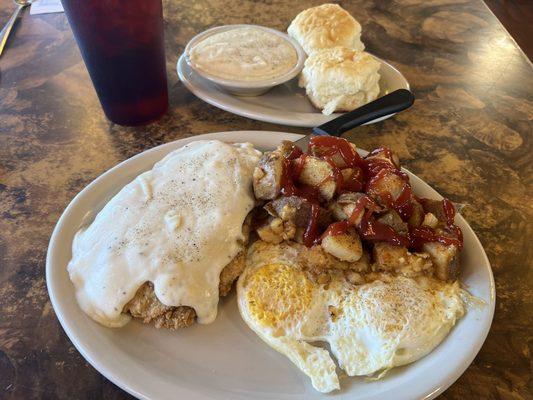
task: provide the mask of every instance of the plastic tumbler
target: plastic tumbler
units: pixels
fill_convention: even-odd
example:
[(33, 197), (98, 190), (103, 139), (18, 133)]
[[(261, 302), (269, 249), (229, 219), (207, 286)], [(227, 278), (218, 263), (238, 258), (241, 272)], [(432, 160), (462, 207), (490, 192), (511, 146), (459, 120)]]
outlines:
[(161, 0), (62, 0), (63, 7), (103, 109), (109, 120), (122, 125), (139, 125), (148, 123), (162, 116), (168, 108), (168, 100), (164, 44), (164, 32)]

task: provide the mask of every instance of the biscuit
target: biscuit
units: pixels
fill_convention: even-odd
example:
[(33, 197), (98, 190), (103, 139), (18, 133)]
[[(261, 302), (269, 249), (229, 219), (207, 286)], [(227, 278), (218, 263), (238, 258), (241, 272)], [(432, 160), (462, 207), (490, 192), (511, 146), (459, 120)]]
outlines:
[(299, 80), (300, 87), (305, 87), (307, 95), (314, 106), (321, 110), (324, 114), (328, 115), (336, 111), (343, 112), (350, 111), (376, 99), (379, 93), (379, 73), (380, 63), (368, 53), (340, 47), (335, 47), (313, 53), (307, 59)]
[(289, 35), (299, 42), (305, 52), (309, 55), (316, 51), (337, 46), (341, 46), (352, 49), (362, 51), (364, 46), (360, 39), (361, 31), (361, 25), (345, 10), (337, 4), (323, 4), (323, 5), (307, 9), (299, 13), (292, 22), (287, 30)]

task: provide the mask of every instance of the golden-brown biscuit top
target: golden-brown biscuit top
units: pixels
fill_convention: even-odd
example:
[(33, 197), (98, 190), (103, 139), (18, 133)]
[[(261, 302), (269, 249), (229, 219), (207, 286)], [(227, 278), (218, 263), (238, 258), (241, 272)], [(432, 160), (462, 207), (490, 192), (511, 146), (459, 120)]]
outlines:
[(289, 35), (295, 38), (302, 46), (307, 53), (310, 54), (317, 50), (338, 46), (342, 46), (359, 50), (364, 50), (364, 45), (360, 42), (361, 26), (346, 10), (336, 4), (323, 4), (323, 5), (307, 9), (299, 13), (288, 28)]

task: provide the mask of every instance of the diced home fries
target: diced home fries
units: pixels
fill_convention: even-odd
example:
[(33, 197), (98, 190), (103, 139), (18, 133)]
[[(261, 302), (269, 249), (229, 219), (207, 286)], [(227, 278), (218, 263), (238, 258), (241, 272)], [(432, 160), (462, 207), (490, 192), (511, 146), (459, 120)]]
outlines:
[(347, 280), (353, 283), (365, 283), (365, 277), (378, 276), (382, 273), (409, 276), (431, 276), (443, 281), (456, 280), (459, 270), (459, 252), (463, 246), (461, 230), (454, 224), (455, 208), (449, 200), (435, 200), (420, 198), (413, 193), (408, 176), (401, 170), (399, 158), (388, 148), (378, 148), (362, 158), (358, 155), (355, 145), (341, 138), (318, 136), (311, 140), (308, 152), (304, 153), (290, 142), (285, 142), (274, 151), (265, 153), (254, 173), (253, 185), (256, 198), (264, 203), (262, 208), (254, 213), (254, 225), (259, 238), (263, 241), (276, 244), (285, 241), (294, 241), (311, 248), (318, 246), (323, 251), (343, 262), (356, 265), (361, 258), (369, 266), (362, 271), (358, 267), (345, 273)]

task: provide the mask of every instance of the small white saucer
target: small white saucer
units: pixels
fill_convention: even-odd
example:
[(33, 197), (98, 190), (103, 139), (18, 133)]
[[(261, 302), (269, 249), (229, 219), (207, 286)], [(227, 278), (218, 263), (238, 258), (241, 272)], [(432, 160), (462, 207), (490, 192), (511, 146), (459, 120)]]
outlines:
[[(315, 127), (327, 122), (341, 114), (324, 115), (309, 102), (304, 89), (298, 87), (297, 77), (286, 83), (275, 87), (263, 95), (252, 97), (241, 97), (230, 94), (200, 76), (189, 67), (183, 55), (179, 59), (177, 65), (177, 71), (180, 79), (187, 88), (198, 97), (208, 103), (223, 110), (242, 116), (261, 121), (291, 126), (308, 127)], [(380, 74), (380, 97), (400, 88), (409, 89), (409, 83), (401, 73), (391, 65), (374, 56), (381, 63)], [(389, 118), (392, 114), (369, 122), (373, 123)]]

